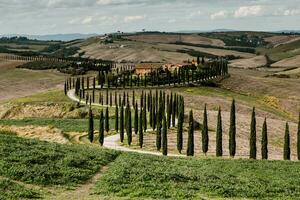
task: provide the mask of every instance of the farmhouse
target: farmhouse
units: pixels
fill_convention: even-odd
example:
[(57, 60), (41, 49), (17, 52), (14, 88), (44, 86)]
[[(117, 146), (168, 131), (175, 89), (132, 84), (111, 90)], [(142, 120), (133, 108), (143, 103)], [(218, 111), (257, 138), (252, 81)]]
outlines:
[(142, 75), (142, 76), (146, 74), (151, 72), (152, 71), (157, 69), (162, 68), (163, 64), (161, 63), (140, 63), (135, 66), (135, 73), (138, 75)]

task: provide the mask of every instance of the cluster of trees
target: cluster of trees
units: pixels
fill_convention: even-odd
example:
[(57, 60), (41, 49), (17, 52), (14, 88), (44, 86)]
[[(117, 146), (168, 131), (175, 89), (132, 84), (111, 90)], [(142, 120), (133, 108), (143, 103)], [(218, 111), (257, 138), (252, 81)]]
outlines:
[[(97, 84), (101, 89), (105, 88), (132, 87), (146, 87), (179, 85), (183, 85), (192, 83), (196, 83), (209, 80), (220, 76), (224, 76), (228, 74), (228, 68), (227, 61), (223, 60), (217, 60), (208, 64), (203, 68), (198, 68), (194, 66), (189, 66), (181, 68), (172, 72), (165, 70), (155, 70), (145, 76), (133, 75), (133, 70), (124, 71), (118, 72), (115, 74), (108, 70), (99, 70), (97, 77), (89, 78), (91, 77), (71, 78), (65, 81), (65, 86), (70, 86), (64, 89), (68, 90), (74, 87), (77, 95), (84, 94), (85, 90), (91, 89), (95, 90)], [(90, 83), (92, 83), (92, 87), (90, 88)]]
[[(233, 158), (236, 154), (236, 118), (235, 114), (236, 110), (235, 106), (235, 102), (233, 99), (231, 107), (230, 119), (229, 136), (229, 155)], [(257, 146), (256, 117), (255, 108), (253, 108), (252, 113), (250, 129), (249, 140), (249, 159), (257, 159)], [(218, 157), (223, 156), (222, 129), (222, 123), (221, 108), (219, 108), (217, 120), (216, 139), (216, 156)], [(261, 141), (261, 159), (268, 159), (268, 140), (267, 121), (265, 117), (262, 128)], [(188, 141), (187, 154), (189, 156), (194, 156), (194, 141), (193, 116), (193, 112), (190, 110), (189, 119)], [(208, 151), (209, 137), (208, 133), (207, 114), (206, 105), (204, 111), (202, 134), (202, 151), (205, 155)], [(283, 160), (291, 160), (290, 138), (289, 125), (287, 121), (286, 125), (284, 138), (283, 155)], [(297, 152), (298, 160), (300, 160), (300, 112), (299, 117), (297, 137)], [(182, 138), (178, 136), (177, 140), (179, 147), (182, 143)], [(178, 132), (182, 132), (182, 128), (178, 125)], [(182, 149), (178, 149), (180, 153)]]
[[(153, 94), (151, 90), (148, 93), (144, 92), (140, 95), (139, 104), (134, 95), (135, 95), (133, 90), (133, 98), (130, 104), (128, 94), (123, 93), (123, 100), (120, 94), (120, 101), (115, 101), (115, 125), (114, 130), (120, 134), (120, 140), (123, 144), (125, 137), (125, 133), (126, 131), (128, 145), (131, 145), (132, 141), (132, 132), (138, 136), (138, 142), (140, 147), (143, 148), (144, 142), (144, 133), (149, 129), (156, 131), (156, 144), (157, 150), (162, 150), (163, 155), (168, 155), (167, 144), (167, 138), (168, 128), (175, 127), (176, 125), (176, 118), (179, 126), (183, 127), (184, 117), (184, 100), (182, 96), (173, 93), (169, 94), (163, 91), (156, 90)], [(109, 132), (110, 129), (109, 124), (109, 108), (107, 105), (104, 116), (103, 111), (100, 112), (99, 124), (100, 122), (99, 131), (99, 143), (103, 146), (104, 138), (104, 131)], [(92, 143), (94, 139), (94, 118), (91, 108), (89, 114), (89, 139)], [(177, 147), (182, 149), (182, 145)], [(183, 138), (182, 133), (178, 132)]]

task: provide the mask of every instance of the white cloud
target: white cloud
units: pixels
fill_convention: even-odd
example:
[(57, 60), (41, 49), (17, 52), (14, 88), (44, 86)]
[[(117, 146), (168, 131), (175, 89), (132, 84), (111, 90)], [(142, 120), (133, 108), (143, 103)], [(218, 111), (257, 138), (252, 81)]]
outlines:
[(211, 14), (210, 18), (213, 20), (218, 19), (223, 19), (227, 17), (228, 16), (228, 12), (224, 10)]
[(287, 9), (289, 10), (284, 10), (283, 15), (286, 16), (290, 16), (299, 15), (300, 13), (300, 9), (290, 9), (292, 10)]
[(108, 5), (112, 3), (112, 0), (97, 0), (96, 4), (97, 3), (99, 5)]
[(124, 21), (125, 23), (129, 23), (135, 21), (137, 21), (145, 19), (146, 16), (144, 15), (136, 15), (134, 16), (126, 16), (124, 17)]
[(93, 20), (93, 17), (91, 16), (87, 16), (89, 17), (85, 17), (81, 22), (81, 24), (91, 24)]
[(259, 16), (263, 15), (263, 7), (259, 5), (255, 5), (253, 6), (245, 6), (239, 7), (239, 9), (234, 12), (234, 17), (238, 18), (242, 17), (255, 16)]

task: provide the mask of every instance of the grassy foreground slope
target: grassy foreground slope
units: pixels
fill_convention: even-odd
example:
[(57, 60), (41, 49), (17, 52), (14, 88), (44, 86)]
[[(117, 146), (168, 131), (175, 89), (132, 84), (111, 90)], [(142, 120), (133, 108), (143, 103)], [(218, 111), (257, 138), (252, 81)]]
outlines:
[(284, 199), (294, 199), (300, 197), (300, 178), (299, 162), (269, 161), (239, 160), (205, 159), (169, 158), (145, 155), (131, 154), (123, 154), (118, 157), (114, 163), (98, 182), (95, 189), (97, 194), (120, 197), (126, 197), (140, 199), (176, 199), (231, 198)]
[(101, 168), (114, 160), (118, 156), (118, 152), (84, 146), (74, 145), (63, 145), (45, 142), (29, 139), (20, 138), (4, 132), (0, 132), (0, 176), (33, 184), (40, 185), (47, 185), (52, 186), (56, 185), (75, 186), (87, 180)]

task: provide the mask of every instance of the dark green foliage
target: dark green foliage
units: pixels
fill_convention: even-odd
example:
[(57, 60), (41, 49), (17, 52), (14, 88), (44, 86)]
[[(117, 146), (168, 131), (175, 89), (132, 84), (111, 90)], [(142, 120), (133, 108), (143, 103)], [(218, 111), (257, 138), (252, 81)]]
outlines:
[(134, 117), (134, 130), (135, 134), (138, 134), (138, 128), (139, 122), (138, 109), (138, 105), (136, 102), (134, 112), (135, 112)]
[(119, 116), (118, 105), (116, 105), (115, 112), (115, 131), (118, 132), (119, 130)]
[(206, 154), (208, 150), (209, 139), (208, 132), (208, 125), (207, 116), (207, 112), (206, 103), (205, 105), (204, 112), (203, 121), (202, 136), (202, 150), (205, 155), (206, 155)]
[(262, 129), (262, 133), (261, 146), (262, 159), (268, 159), (268, 142), (267, 127), (267, 122), (265, 117)]
[(74, 186), (85, 183), (89, 179), (102, 167), (114, 160), (119, 154), (118, 152), (98, 148), (94, 148), (89, 145), (63, 145), (55, 143), (50, 143), (36, 140), (20, 138), (13, 135), (2, 135), (0, 131), (0, 157), (1, 163), (0, 172), (0, 176), (27, 183), (45, 186)]
[(253, 108), (251, 120), (250, 137), (250, 159), (256, 159), (257, 150), (256, 149), (256, 121), (255, 112), (255, 108)]
[(194, 156), (194, 122), (192, 109), (189, 114), (189, 122), (188, 135), (187, 152), (187, 156)]
[(167, 134), (168, 130), (167, 125), (165, 113), (163, 113), (163, 117), (162, 130), (162, 154), (166, 156), (168, 153), (168, 141)]
[(140, 113), (139, 126), (139, 145), (141, 149), (143, 146), (143, 111), (144, 110), (140, 109)]
[(297, 155), (299, 161), (300, 159), (300, 112), (299, 115), (298, 124), (297, 139)]
[(148, 131), (147, 130), (147, 109), (145, 105), (142, 110), (143, 110), (143, 118), (142, 123), (143, 121), (144, 132)]
[(123, 144), (124, 138), (124, 106), (122, 103), (121, 107), (120, 116), (120, 140)]
[(132, 142), (132, 125), (131, 114), (131, 110), (129, 107), (128, 112), (128, 120), (127, 124), (128, 128), (127, 129), (127, 133), (128, 145), (130, 146)]
[(100, 121), (99, 128), (99, 142), (101, 146), (103, 146), (104, 140), (104, 119), (103, 110), (101, 110), (100, 115), (99, 123)]
[(290, 160), (290, 156), (291, 152), (290, 147), (290, 139), (289, 130), (289, 126), (287, 122), (286, 124), (285, 132), (284, 141), (284, 157), (283, 155), (284, 160)]
[(299, 182), (300, 170), (300, 162), (268, 161), (260, 161), (244, 159), (231, 160), (227, 159), (205, 159), (175, 158), (160, 156), (155, 156), (129, 153), (131, 154), (122, 154), (118, 158), (96, 184), (95, 193), (107, 196), (112, 196), (116, 199), (170, 199), (174, 200), (191, 199), (264, 199), (298, 199), (300, 195), (300, 186)]
[(178, 150), (180, 154), (182, 150), (183, 148), (183, 124), (184, 120), (183, 105), (181, 99), (179, 105), (178, 117), (177, 132), (177, 150)]
[(24, 187), (23, 185), (16, 183), (6, 179), (0, 179), (0, 199), (4, 200), (7, 199), (37, 199), (41, 196), (38, 191)]
[(223, 139), (222, 134), (222, 120), (221, 109), (219, 106), (218, 115), (217, 124), (216, 141), (216, 156), (219, 157), (223, 155), (223, 148), (222, 144), (223, 146), (222, 139)]
[(109, 127), (109, 112), (108, 107), (106, 107), (105, 120), (105, 131), (108, 132), (109, 132), (110, 128)]
[(230, 120), (229, 137), (229, 153), (231, 157), (234, 157), (236, 152), (236, 125), (235, 108), (235, 100), (233, 99), (231, 107)]
[(162, 120), (161, 116), (163, 115), (162, 110), (162, 103), (161, 105), (160, 103), (159, 108), (157, 115), (157, 121), (156, 119), (157, 123), (156, 136), (156, 146), (158, 151), (160, 151), (161, 147), (162, 143), (161, 145), (162, 139)]
[(92, 143), (94, 139), (94, 123), (92, 110), (90, 108), (89, 113), (89, 120), (88, 135), (89, 141)]

